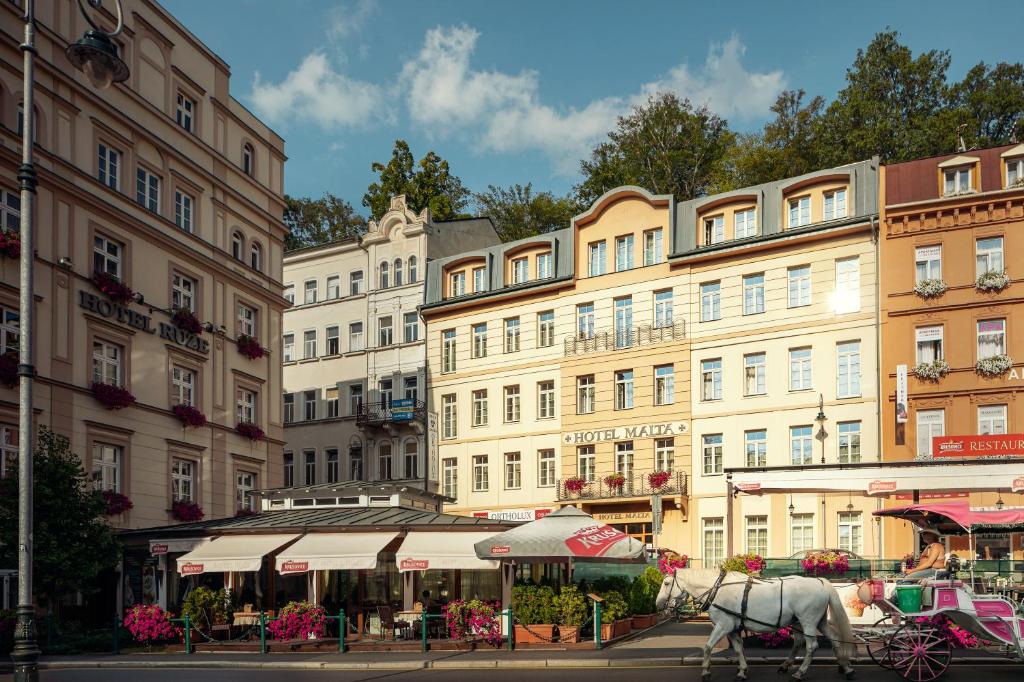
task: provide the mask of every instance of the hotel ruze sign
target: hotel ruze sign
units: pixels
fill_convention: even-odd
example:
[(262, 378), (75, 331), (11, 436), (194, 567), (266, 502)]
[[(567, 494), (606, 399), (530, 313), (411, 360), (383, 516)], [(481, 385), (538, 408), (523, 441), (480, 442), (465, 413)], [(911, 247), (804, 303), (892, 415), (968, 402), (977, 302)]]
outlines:
[(1002, 456), (1024, 456), (1024, 434), (1004, 434), (999, 435), (939, 436), (932, 438), (932, 453), (934, 458), (960, 458)]
[(99, 316), (119, 323), (136, 330), (156, 335), (160, 338), (194, 351), (205, 354), (209, 352), (209, 341), (196, 334), (181, 329), (175, 325), (167, 322), (158, 322), (154, 328), (152, 317), (84, 290), (79, 290), (79, 303), (80, 307)]
[(685, 421), (614, 427), (592, 430), (568, 432), (563, 434), (563, 442), (567, 444), (579, 445), (592, 443), (662, 437), (682, 435), (688, 432), (688, 426)]

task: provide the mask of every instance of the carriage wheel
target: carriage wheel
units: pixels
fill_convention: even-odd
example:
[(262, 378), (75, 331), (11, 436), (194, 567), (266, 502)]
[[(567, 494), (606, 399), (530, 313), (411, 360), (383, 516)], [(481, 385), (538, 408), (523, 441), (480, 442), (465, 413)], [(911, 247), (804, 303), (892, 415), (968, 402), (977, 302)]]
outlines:
[(914, 682), (929, 682), (941, 676), (949, 666), (952, 656), (950, 644), (938, 629), (928, 625), (914, 622), (909, 622), (895, 632), (889, 643), (888, 655), (892, 668), (905, 679)]
[(892, 663), (889, 654), (889, 641), (896, 628), (893, 616), (889, 615), (881, 618), (872, 626), (862, 638), (869, 656), (874, 663), (885, 669), (892, 669)]

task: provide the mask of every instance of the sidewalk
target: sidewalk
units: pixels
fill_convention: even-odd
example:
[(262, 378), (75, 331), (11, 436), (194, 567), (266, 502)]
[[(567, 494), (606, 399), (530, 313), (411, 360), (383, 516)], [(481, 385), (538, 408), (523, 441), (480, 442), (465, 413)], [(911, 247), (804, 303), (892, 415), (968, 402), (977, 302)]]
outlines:
[[(95, 656), (45, 657), (40, 661), (40, 669), (125, 668), (178, 668), (182, 669), (215, 668), (281, 670), (412, 670), (429, 669), (631, 667), (662, 666), (698, 666), (702, 663), (701, 650), (710, 632), (709, 623), (681, 623), (667, 622), (601, 651), (585, 650), (561, 651), (529, 649), (510, 652), (506, 649), (467, 651), (360, 653), (279, 653), (264, 655), (250, 653), (140, 654)], [(748, 646), (745, 651), (750, 664), (778, 664), (788, 655), (788, 650)], [(969, 656), (954, 658), (955, 662), (976, 662), (997, 663), (1005, 659), (982, 652), (974, 652)], [(735, 653), (720, 646), (712, 659), (715, 665), (735, 665)], [(835, 663), (835, 658), (824, 643), (815, 654), (815, 663)], [(862, 665), (873, 665), (865, 656), (858, 662)]]

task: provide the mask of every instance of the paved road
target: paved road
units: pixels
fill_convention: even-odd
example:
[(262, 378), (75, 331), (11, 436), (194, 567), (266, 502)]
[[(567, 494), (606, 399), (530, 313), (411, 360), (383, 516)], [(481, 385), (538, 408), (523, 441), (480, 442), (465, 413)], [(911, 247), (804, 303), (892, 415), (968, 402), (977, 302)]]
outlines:
[[(701, 670), (694, 667), (676, 667), (654, 668), (640, 668), (494, 670), (427, 670), (404, 672), (372, 671), (303, 671), (209, 670), (205, 669), (181, 670), (77, 670), (45, 671), (41, 672), (41, 682), (165, 682), (181, 682), (184, 678), (198, 682), (399, 682), (424, 681), (445, 682), (449, 680), (464, 682), (478, 682), (482, 677), (491, 682), (521, 682), (526, 676), (533, 682), (556, 679), (560, 682), (634, 682), (641, 679), (645, 682), (698, 682)], [(975, 682), (983, 675), (986, 682), (1017, 682), (1021, 676), (1021, 667), (1010, 665), (963, 665), (949, 670), (941, 682)], [(860, 666), (857, 679), (901, 682), (895, 674), (875, 668)], [(807, 682), (835, 682), (843, 679), (836, 675), (834, 666), (813, 666)], [(777, 682), (784, 679), (777, 676), (774, 666), (752, 666), (750, 682)], [(731, 682), (733, 673), (731, 668), (715, 667), (713, 682)], [(9, 675), (0, 675), (0, 682), (10, 682), (13, 678)]]

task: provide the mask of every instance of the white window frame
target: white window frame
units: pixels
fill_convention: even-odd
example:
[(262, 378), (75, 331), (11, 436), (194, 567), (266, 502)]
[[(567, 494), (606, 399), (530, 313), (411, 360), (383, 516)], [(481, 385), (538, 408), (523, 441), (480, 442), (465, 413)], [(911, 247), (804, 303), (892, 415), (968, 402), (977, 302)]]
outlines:
[(827, 221), (841, 219), (847, 217), (847, 188), (842, 188), (824, 193), (823, 221)]
[(745, 517), (745, 552), (764, 557), (768, 555), (769, 540), (768, 519), (767, 515), (749, 515)]
[(811, 197), (808, 195), (805, 196), (792, 198), (788, 200), (788, 226), (790, 229), (804, 226), (811, 224)]
[(810, 265), (802, 265), (788, 268), (787, 275), (788, 308), (793, 308), (811, 305), (811, 270)]
[(556, 483), (556, 461), (554, 449), (540, 449), (538, 452), (538, 487), (553, 487)]
[(555, 314), (553, 310), (539, 312), (537, 316), (538, 336), (538, 347), (550, 347), (554, 345), (555, 341)]
[(119, 387), (123, 385), (124, 374), (123, 369), (124, 347), (118, 344), (97, 337), (93, 340), (92, 363), (92, 382), (106, 384)]
[(813, 443), (814, 439), (813, 426), (809, 425), (799, 425), (789, 427), (790, 457), (790, 464), (794, 466), (799, 466), (808, 465), (813, 463)]
[(795, 513), (790, 516), (790, 548), (791, 554), (795, 554), (814, 549), (815, 545), (815, 519), (813, 513)]
[(758, 352), (744, 355), (744, 396), (748, 397), (766, 395), (767, 391), (767, 364), (765, 352)]
[(861, 367), (860, 340), (854, 341), (841, 342), (837, 344), (837, 398), (852, 398), (861, 396)]
[(577, 320), (577, 338), (582, 340), (593, 338), (595, 334), (595, 309), (593, 303), (577, 304), (576, 314)]
[(606, 260), (607, 242), (604, 240), (588, 243), (588, 273), (590, 277), (603, 275), (607, 273), (607, 264)]
[(789, 391), (804, 391), (813, 389), (813, 351), (811, 347), (789, 348)]
[(743, 297), (743, 315), (749, 315), (765, 313), (765, 276), (763, 272), (746, 275), (742, 277)]
[(93, 489), (97, 491), (105, 491), (122, 492), (122, 467), (124, 456), (124, 446), (107, 443), (95, 442), (93, 447), (90, 477), (93, 485)]
[(176, 271), (172, 271), (172, 309), (183, 309), (195, 313), (196, 311), (196, 300), (197, 283), (195, 279), (182, 274)]
[(119, 174), (121, 163), (121, 153), (117, 150), (103, 142), (98, 142), (98, 178), (99, 182), (115, 191), (119, 191)]
[(595, 375), (589, 374), (577, 376), (576, 380), (577, 394), (577, 414), (590, 414), (594, 413), (596, 405), (596, 388)]
[(756, 213), (756, 208), (752, 208), (734, 212), (734, 234), (736, 239), (740, 239), (757, 236)]
[(511, 260), (511, 264), (510, 266), (512, 277), (512, 284), (519, 284), (529, 281), (529, 257), (519, 257)]
[(919, 284), (923, 281), (930, 280), (942, 280), (942, 245), (939, 244), (925, 246), (915, 247), (915, 284)]
[(712, 358), (701, 361), (701, 401), (712, 401), (721, 400), (723, 395), (722, 372), (722, 358)]
[(363, 271), (361, 270), (351, 271), (349, 276), (350, 288), (350, 295), (357, 295), (363, 293)]
[(662, 438), (654, 440), (655, 464), (656, 471), (674, 472), (675, 462), (674, 456), (675, 452), (675, 447), (674, 438)]
[(189, 406), (193, 406), (195, 403), (196, 380), (197, 378), (195, 370), (177, 365), (172, 365), (172, 404), (179, 404)]
[(332, 325), (327, 327), (325, 331), (325, 355), (328, 356), (340, 355), (340, 327), (336, 325)]
[(1008, 419), (1007, 421), (1008, 408), (1007, 404), (992, 404), (988, 405), (979, 405), (977, 409), (978, 435), (1005, 435), (1008, 431)]
[(365, 344), (363, 326), (364, 328), (363, 322), (354, 322), (349, 324), (349, 352), (359, 352), (365, 350)]
[(250, 511), (255, 511), (255, 497), (254, 493), (257, 487), (257, 473), (240, 470), (236, 474), (236, 497), (235, 499), (237, 508)]
[(862, 461), (862, 422), (858, 420), (853, 421), (842, 421), (837, 423), (838, 441), (838, 448), (837, 461), (842, 464), (849, 463), (856, 463)]
[(303, 333), (303, 359), (311, 359), (317, 357), (317, 335), (316, 330), (305, 330)]
[(241, 334), (252, 337), (256, 337), (256, 310), (252, 307), (243, 303), (239, 303), (237, 307), (237, 321), (239, 334)]
[(392, 346), (394, 341), (393, 329), (394, 321), (391, 315), (378, 317), (378, 342), (377, 347), (382, 348)]
[(664, 261), (663, 238), (663, 228), (657, 228), (644, 231), (644, 265), (647, 266), (658, 264)]
[[(978, 360), (990, 358), (1006, 354), (1007, 342), (1006, 318), (994, 318), (996, 319), (977, 320), (976, 325), (976, 347)], [(986, 344), (992, 348), (983, 347), (983, 338)]]
[(404, 343), (412, 343), (418, 341), (418, 336), (419, 326), (418, 315), (415, 311), (410, 313), (404, 313), (403, 318), (403, 337)]
[(294, 344), (294, 333), (283, 334), (282, 344), (283, 356), (283, 362), (291, 362), (296, 360)]
[(191, 502), (195, 501), (196, 494), (195, 483), (195, 461), (174, 457), (172, 460), (171, 472), (172, 502)]
[(757, 467), (766, 466), (767, 462), (767, 433), (766, 429), (752, 429), (744, 432), (744, 450), (746, 467)]
[(159, 213), (162, 178), (158, 175), (150, 171), (142, 166), (138, 166), (136, 176), (136, 203), (155, 213)]
[(504, 353), (514, 353), (520, 351), (521, 329), (520, 318), (518, 317), (504, 319)]
[(944, 359), (944, 325), (929, 325), (915, 328), (915, 358), (917, 363), (931, 362)]
[(255, 392), (247, 388), (239, 387), (236, 390), (236, 413), (237, 421), (241, 423), (255, 423), (256, 419), (256, 403), (257, 397)]
[(537, 383), (538, 397), (538, 419), (551, 419), (556, 416), (555, 399), (555, 382), (551, 380), (542, 381)]
[(472, 325), (472, 357), (476, 359), (487, 357), (488, 323), (483, 322)]
[(700, 322), (716, 321), (721, 319), (721, 303), (720, 299), (721, 291), (721, 282), (719, 281), (700, 283)]
[(960, 194), (970, 193), (974, 191), (973, 185), (972, 170), (970, 166), (946, 169), (943, 171), (943, 178), (944, 196), (954, 196)]
[(1007, 189), (1015, 187), (1024, 180), (1024, 157), (1019, 157), (1005, 160), (1005, 177)]
[(473, 455), (473, 492), (487, 492), (489, 489), (489, 466), (488, 455)]
[(93, 252), (93, 271), (112, 275), (120, 280), (123, 275), (123, 268), (124, 248), (122, 244), (97, 232), (94, 237)]
[(975, 256), (976, 264), (976, 278), (988, 272), (996, 272), (1001, 273), (1005, 271), (1005, 264), (1004, 239), (1001, 235), (975, 239), (976, 252)]
[(317, 303), (318, 295), (318, 281), (314, 279), (315, 280), (309, 280), (304, 282), (304, 293), (303, 304), (307, 305)]
[(705, 434), (701, 436), (702, 456), (702, 471), (705, 476), (719, 475), (723, 473), (724, 451), (724, 439), (721, 433), (714, 434)]
[(472, 426), (476, 427), (487, 426), (489, 417), (488, 414), (488, 389), (477, 389), (472, 391), (471, 395), (472, 401)]
[(858, 555), (863, 553), (863, 514), (859, 511), (844, 511), (838, 513), (837, 531), (838, 535), (838, 548)]
[(838, 314), (858, 312), (861, 308), (860, 275), (860, 262), (858, 256), (847, 258), (835, 260), (835, 275), (836, 279), (834, 307), (834, 311)]
[(521, 419), (521, 392), (519, 384), (509, 385), (503, 387), (504, 415), (504, 423), (518, 423)]
[(194, 233), (195, 198), (191, 195), (177, 188), (175, 190), (175, 220), (176, 226), (188, 233)]
[(655, 328), (664, 328), (673, 326), (673, 309), (674, 293), (672, 289), (668, 289), (654, 292), (654, 324)]
[(634, 405), (634, 374), (632, 369), (615, 371), (615, 410), (633, 409)]
[(674, 405), (674, 364), (667, 364), (654, 367), (655, 399), (655, 406)]
[(703, 568), (717, 568), (725, 558), (725, 526), (723, 517), (714, 518), (703, 518), (702, 523), (702, 542)]
[(454, 439), (458, 437), (457, 414), (457, 399), (456, 394), (447, 394), (442, 396), (442, 438), (447, 439)]
[(179, 90), (176, 95), (176, 123), (184, 130), (191, 133), (195, 132), (194, 127), (197, 104), (195, 100)]
[(633, 269), (634, 265), (634, 260), (635, 240), (633, 234), (619, 236), (615, 238), (615, 262), (616, 272), (620, 272)]
[(454, 500), (457, 499), (458, 487), (458, 462), (457, 458), (444, 458), (442, 461), (442, 487), (443, 495)]
[(340, 276), (336, 275), (331, 275), (326, 278), (326, 300), (334, 300), (340, 298)]
[(488, 287), (488, 283), (486, 275), (486, 268), (484, 267), (473, 268), (473, 289), (474, 293), (477, 293), (486, 291)]
[(718, 215), (703, 218), (703, 225), (704, 245), (711, 245), (721, 243), (725, 241), (724, 215)]
[(583, 479), (588, 483), (593, 483), (596, 478), (596, 450), (594, 445), (586, 445), (584, 446), (577, 446), (576, 454), (577, 462), (577, 476)]

